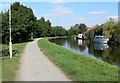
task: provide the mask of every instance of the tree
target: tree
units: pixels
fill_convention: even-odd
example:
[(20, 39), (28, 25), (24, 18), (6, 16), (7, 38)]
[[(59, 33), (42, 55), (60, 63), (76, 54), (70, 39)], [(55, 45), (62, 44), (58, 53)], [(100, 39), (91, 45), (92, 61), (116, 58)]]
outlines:
[(65, 36), (66, 34), (66, 30), (61, 26), (54, 26), (52, 29), (52, 36)]
[(79, 32), (78, 27), (73, 26), (67, 31), (69, 32), (69, 36), (76, 35), (78, 35)]
[(116, 41), (119, 43), (120, 43), (120, 22), (119, 22), (115, 24), (113, 28), (115, 30), (112, 32), (112, 36), (115, 40)]
[(2, 43), (4, 43), (4, 41), (7, 45), (9, 42), (9, 15), (6, 11), (5, 13), (1, 13), (2, 15)]
[(87, 29), (85, 24), (83, 23), (81, 23), (78, 28), (79, 29), (79, 33), (87, 32), (86, 31)]
[(96, 30), (95, 28), (94, 31), (94, 36), (97, 35), (103, 35), (103, 30), (102, 26), (97, 26)]
[(107, 37), (111, 37), (112, 36), (111, 33), (110, 35), (111, 31), (115, 30), (113, 28), (116, 23), (111, 19), (113, 18), (110, 18), (110, 20), (104, 23), (103, 27), (104, 35)]
[(52, 33), (51, 28), (51, 23), (48, 19), (46, 22), (47, 34), (45, 34), (49, 37), (50, 37)]
[(41, 37), (46, 35), (45, 34), (47, 33), (45, 26), (45, 21), (44, 17), (42, 17), (38, 20), (37, 21), (37, 27), (38, 25), (37, 32), (37, 37)]
[(52, 30), (51, 23), (48, 19), (46, 22), (44, 17), (41, 17), (41, 18), (37, 20), (37, 24), (38, 28), (36, 29), (38, 29), (37, 34), (38, 37), (46, 37), (49, 36), (47, 37), (51, 36), (52, 32), (51, 28)]
[[(26, 41), (31, 38), (31, 33), (34, 33), (36, 27), (36, 23), (34, 22), (36, 22), (36, 18), (33, 14), (33, 12), (31, 8), (27, 8), (27, 7), (22, 5), (18, 2), (14, 2), (16, 3), (11, 4), (11, 15), (12, 23), (11, 21), (12, 35), (12, 41), (13, 43), (17, 42)], [(7, 43), (8, 40), (9, 42), (9, 37), (7, 36), (9, 36), (8, 32), (9, 34), (9, 29), (8, 22), (9, 22), (8, 18), (8, 14), (9, 10), (3, 14), (3, 23), (2, 21), (3, 26), (2, 24), (3, 30), (3, 36), (2, 34), (3, 38), (3, 42)]]

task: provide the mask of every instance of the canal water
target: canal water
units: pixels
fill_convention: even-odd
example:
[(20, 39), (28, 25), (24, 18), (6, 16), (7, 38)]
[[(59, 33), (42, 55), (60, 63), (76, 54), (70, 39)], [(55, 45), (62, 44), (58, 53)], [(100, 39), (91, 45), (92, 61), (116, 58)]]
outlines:
[(50, 42), (52, 42), (62, 46), (77, 53), (82, 54), (86, 56), (88, 56), (92, 58), (96, 58), (106, 62), (110, 64), (114, 65), (120, 68), (120, 46), (110, 45), (106, 44), (92, 43), (91, 43), (86, 40), (81, 40), (79, 39), (75, 40), (77, 39), (63, 38), (58, 38), (54, 39), (51, 39)]

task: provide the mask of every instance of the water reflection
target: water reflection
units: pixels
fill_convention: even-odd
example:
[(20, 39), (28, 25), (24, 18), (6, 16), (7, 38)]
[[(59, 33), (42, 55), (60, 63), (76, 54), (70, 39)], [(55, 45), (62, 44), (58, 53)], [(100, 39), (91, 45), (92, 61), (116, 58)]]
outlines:
[(82, 41), (84, 40), (78, 39), (78, 45), (82, 45)]
[(77, 41), (80, 51), (84, 51), (86, 49), (87, 45), (86, 41), (84, 40), (79, 39), (77, 40), (78, 42)]
[(106, 62), (114, 65), (120, 67), (120, 46), (110, 46), (106, 44), (102, 44), (89, 42), (84, 40), (82, 40), (78, 39), (80, 40), (70, 39), (66, 38), (68, 39), (55, 39), (49, 40), (52, 42), (60, 45), (68, 49), (78, 53), (81, 54), (83, 54), (89, 56), (93, 58), (97, 58)]
[(108, 44), (98, 43), (94, 43), (94, 49), (97, 50), (104, 50), (109, 47)]

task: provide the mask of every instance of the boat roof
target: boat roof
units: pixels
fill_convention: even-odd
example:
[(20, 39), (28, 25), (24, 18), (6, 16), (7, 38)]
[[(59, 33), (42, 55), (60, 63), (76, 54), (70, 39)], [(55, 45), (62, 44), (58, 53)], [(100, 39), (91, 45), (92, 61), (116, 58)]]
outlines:
[(97, 37), (104, 37), (106, 36), (97, 35), (99, 36), (94, 36)]

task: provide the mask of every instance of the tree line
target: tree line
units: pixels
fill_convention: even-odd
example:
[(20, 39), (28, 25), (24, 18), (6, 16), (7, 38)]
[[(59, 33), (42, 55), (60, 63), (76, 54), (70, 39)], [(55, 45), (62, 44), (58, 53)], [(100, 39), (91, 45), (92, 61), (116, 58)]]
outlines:
[[(12, 41), (13, 43), (27, 41), (31, 39), (32, 38), (44, 37), (57, 36), (62, 36), (66, 35), (67, 31), (68, 30), (66, 30), (61, 26), (56, 26), (52, 27), (51, 24), (52, 23), (48, 20), (45, 20), (44, 16), (39, 19), (37, 19), (33, 13), (33, 10), (32, 9), (25, 6), (24, 6), (18, 2), (14, 2), (16, 3), (11, 4), (11, 25), (12, 37)], [(0, 34), (1, 37), (2, 35), (2, 43), (8, 43), (9, 41), (9, 10), (3, 13), (2, 11), (0, 14), (2, 17), (2, 34)]]
[(83, 23), (79, 23), (81, 24), (75, 24), (73, 27), (72, 25), (68, 31), (69, 32), (68, 35), (69, 36), (77, 35), (81, 33), (85, 33), (87, 30), (87, 26)]
[[(51, 22), (43, 17), (42, 17), (39, 19), (37, 19), (33, 13), (33, 11), (32, 9), (25, 6), (24, 6), (18, 2), (14, 2), (16, 3), (11, 4), (11, 16), (12, 22), (11, 20), (12, 42), (14, 43), (27, 41), (33, 38), (43, 37), (47, 37), (64, 36), (69, 36), (78, 35), (79, 33), (83, 33), (85, 34), (87, 39), (92, 40), (93, 40), (94, 36), (97, 35), (103, 35), (109, 38), (111, 38), (109, 39), (117, 42), (120, 43), (120, 27), (119, 29), (120, 22), (115, 22), (111, 17), (110, 20), (101, 25), (97, 25), (96, 28), (93, 29), (89, 31), (87, 31), (87, 27), (84, 23), (76, 24), (75, 25), (70, 27), (70, 29), (66, 30), (64, 27), (60, 26), (51, 26)], [(0, 37), (2, 36), (2, 43), (9, 43), (9, 10), (3, 13), (1, 11), (0, 16), (2, 16), (2, 34), (0, 32)]]

